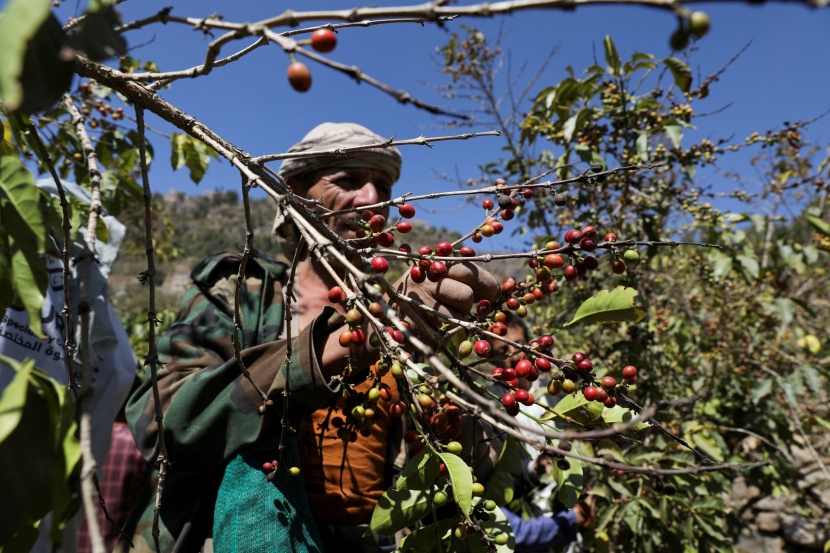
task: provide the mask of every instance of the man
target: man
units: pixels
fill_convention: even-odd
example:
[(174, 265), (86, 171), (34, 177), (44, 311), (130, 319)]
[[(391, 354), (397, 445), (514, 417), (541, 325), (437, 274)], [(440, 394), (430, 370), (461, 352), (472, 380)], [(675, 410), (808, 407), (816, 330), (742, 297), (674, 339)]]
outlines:
[[(159, 371), (159, 394), (164, 415), (165, 443), (171, 461), (160, 512), (161, 550), (187, 552), (213, 547), (218, 551), (321, 551), (320, 540), (307, 504), (302, 477), (291, 477), (285, 469), (269, 474), (262, 468), (281, 456), (282, 467), (301, 465), (296, 434), (282, 430), (283, 394), (287, 382), (290, 392), (288, 408), (289, 428), (298, 428), (305, 417), (330, 403), (340, 392), (339, 380), (350, 350), (339, 345), (339, 336), (346, 327), (341, 307), (328, 303), (328, 291), (336, 283), (311, 254), (297, 268), (296, 331), (291, 330), (293, 356), (286, 371), (285, 361), (288, 342), (284, 339), (282, 287), (288, 273), (286, 265), (260, 256), (248, 261), (241, 304), (244, 325), (241, 354), (237, 360), (232, 344), (234, 291), (240, 256), (222, 253), (202, 262), (192, 272), (195, 288), (186, 293), (179, 316), (158, 345), (163, 366)], [(297, 158), (284, 163), (280, 171), (295, 194), (319, 201), (319, 209), (334, 210), (357, 208), (391, 199), (391, 187), (400, 175), (401, 157), (395, 148), (368, 149), (345, 156), (323, 155)], [(468, 263), (453, 264), (445, 281), (416, 284), (406, 277), (398, 285), (424, 304), (449, 313), (468, 312), (476, 300), (497, 298), (499, 285), (490, 274)], [(303, 153), (379, 143), (384, 140), (360, 125), (327, 123), (318, 126), (290, 151)], [(148, 459), (155, 455), (158, 438), (153, 391), (149, 381), (131, 398), (127, 413), (137, 442)], [(144, 510), (133, 517), (136, 550), (155, 550), (151, 534), (153, 484), (145, 491)], [(329, 218), (325, 221), (341, 238), (355, 239), (357, 214)], [(375, 361), (370, 348), (356, 348), (351, 366), (363, 368)], [(259, 414), (263, 401), (256, 388), (265, 392), (274, 405)], [(242, 375), (241, 361), (257, 388)]]

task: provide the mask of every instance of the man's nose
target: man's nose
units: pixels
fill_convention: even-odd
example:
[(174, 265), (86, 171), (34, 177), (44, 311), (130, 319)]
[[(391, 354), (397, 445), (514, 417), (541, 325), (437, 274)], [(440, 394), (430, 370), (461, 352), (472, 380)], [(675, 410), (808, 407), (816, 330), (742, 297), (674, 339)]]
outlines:
[(355, 191), (355, 196), (353, 202), (354, 207), (361, 207), (379, 203), (379, 195), (376, 187), (373, 182), (367, 180), (360, 188)]

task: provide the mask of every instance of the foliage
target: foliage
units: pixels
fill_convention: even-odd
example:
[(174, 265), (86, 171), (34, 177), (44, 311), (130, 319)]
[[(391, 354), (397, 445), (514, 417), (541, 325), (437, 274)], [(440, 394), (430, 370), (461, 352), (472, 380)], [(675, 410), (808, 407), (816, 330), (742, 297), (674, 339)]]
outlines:
[[(539, 91), (514, 143), (507, 140), (508, 159), (481, 167), (486, 176), (511, 176), (520, 182), (553, 169), (560, 178), (577, 178), (573, 185), (538, 193), (516, 212), (521, 224), (515, 231), (541, 246), (567, 229), (600, 222), (621, 239), (641, 236), (650, 241), (681, 239), (723, 245), (721, 249), (678, 251), (646, 247), (638, 264), (629, 263), (616, 281), (638, 293), (638, 305), (646, 312), (645, 325), (568, 327), (563, 317), (600, 286), (607, 286), (608, 276), (580, 282), (551, 305), (535, 307), (530, 314), (532, 335), (555, 333), (561, 351), (580, 351), (603, 364), (598, 373), (618, 374), (624, 363), (637, 365), (639, 380), (630, 392), (643, 404), (687, 398), (660, 415), (667, 432), (685, 438), (695, 450), (715, 461), (757, 459), (772, 460), (774, 465), (747, 472), (750, 482), (768, 492), (792, 488), (788, 451), (803, 428), (814, 428), (827, 414), (812, 407), (827, 402), (828, 344), (822, 338), (830, 317), (822, 289), (827, 290), (827, 186), (813, 148), (801, 136), (808, 123), (785, 123), (780, 130), (748, 136), (743, 143), (705, 139), (690, 145), (686, 133), (695, 129), (694, 101), (707, 97), (719, 72), (693, 87), (687, 63), (675, 57), (659, 59), (637, 52), (624, 61), (608, 37), (604, 43), (606, 66), (596, 65)], [(721, 497), (730, 492), (731, 478), (726, 474), (656, 478), (586, 467), (588, 493), (604, 499), (593, 538), (595, 546), (620, 550), (730, 550), (738, 525)], [(455, 85), (485, 94), (494, 88), (491, 68), (501, 49), (488, 44), (481, 33), (470, 28), (464, 38), (455, 35), (444, 49), (446, 68)], [(665, 468), (687, 468), (695, 464), (695, 454), (653, 430), (641, 443), (607, 439), (588, 445), (594, 455), (634, 464), (658, 463)], [(696, 186), (696, 175), (716, 170), (721, 157), (752, 146), (757, 150), (752, 162), (763, 175), (760, 190), (725, 193)], [(736, 213), (722, 213), (708, 201), (717, 195), (731, 197), (746, 207)], [(653, 164), (653, 172), (591, 174), (630, 164)], [(770, 440), (757, 451), (748, 435), (760, 435)], [(501, 105), (495, 102), (480, 109), (485, 120)], [(620, 247), (609, 265), (621, 262), (627, 245)], [(779, 215), (786, 209), (801, 214), (789, 220)], [(482, 69), (471, 63), (473, 59), (488, 59)], [(683, 519), (688, 525), (666, 525), (666, 521)], [(558, 403), (556, 410), (563, 409), (570, 396)]]
[[(511, 415), (552, 435), (562, 430), (599, 432), (600, 438), (540, 439), (555, 461), (548, 475), (558, 486), (551, 508), (571, 508), (586, 493), (602, 500), (599, 522), (588, 539), (599, 549), (659, 551), (669, 549), (729, 551), (737, 527), (723, 498), (731, 489), (729, 471), (707, 472), (706, 464), (762, 461), (745, 469), (748, 477), (765, 491), (790, 487), (787, 450), (813, 428), (829, 424), (812, 406), (827, 403), (828, 344), (821, 338), (830, 321), (827, 301), (813, 301), (828, 289), (828, 212), (823, 163), (801, 134), (810, 124), (797, 121), (736, 144), (729, 139), (689, 141), (698, 116), (692, 104), (708, 96), (719, 72), (696, 84), (687, 60), (636, 52), (625, 60), (609, 36), (603, 42), (604, 61), (554, 84), (542, 83), (526, 113), (518, 101), (504, 109), (495, 94), (501, 51), (479, 31), (467, 26), (440, 51), (451, 82), (443, 89), (448, 97), (479, 99), (476, 108), (504, 131), (506, 158), (482, 166), (483, 182), (498, 176), (532, 188), (487, 191), (500, 207), (485, 208), (487, 221), (464, 237), (416, 226), (407, 239), (414, 243), (478, 241), (515, 216), (514, 227), (532, 246), (526, 278), (503, 282), (501, 300), (476, 305), (476, 313), (433, 330), (440, 357), (422, 348), (428, 363), (415, 363), (396, 345), (383, 349), (374, 370), (396, 370), (404, 406), (412, 414), (420, 440), (396, 487), (382, 495), (370, 524), (372, 532), (390, 534), (413, 527), (401, 550), (509, 551), (516, 545), (500, 506), (512, 504), (522, 463), (519, 432), (510, 432), (491, 471), (476, 471), (479, 451), (499, 443), (493, 436), (467, 449), (451, 441), (464, 431), (448, 417), (462, 405), (480, 426), (513, 430)], [(139, 257), (151, 252), (160, 259), (159, 277), (179, 270), (165, 262), (189, 260), (229, 247), (227, 228), (253, 225), (264, 252), (280, 249), (270, 235), (273, 203), (240, 204), (235, 191), (196, 197), (149, 198), (151, 215), (145, 218), (139, 152), (143, 138), (118, 105), (132, 101), (176, 121), (182, 132), (170, 136), (172, 168), (185, 169), (197, 184), (220, 153), (243, 167), (244, 178), (266, 179), (263, 166), (154, 97), (89, 61), (117, 55), (120, 72), (157, 71), (155, 63), (128, 57), (111, 6), (98, 0), (79, 27), (62, 29), (50, 12), (20, 0), (12, 0), (0, 19), (0, 89), (5, 109), (0, 115), (0, 286), (4, 306), (20, 302), (37, 321), (45, 285), (34, 276), (51, 237), (60, 237), (66, 222), (81, 223), (80, 207), (72, 204), (68, 218), (35, 187), (32, 170), (100, 188), (104, 208), (129, 224), (125, 267), (134, 270)], [(33, 524), (50, 509), (69, 514), (77, 455), (67, 394), (24, 362), (0, 401), (0, 448), (34, 424), (42, 423), (47, 444), (39, 489), (14, 514), (15, 535), (0, 536), (3, 547), (31, 540)], [(523, 387), (486, 366), (488, 338), (497, 339), (509, 318), (527, 315), (534, 341), (520, 355), (544, 373), (533, 393), (554, 396), (536, 405)], [(727, 194), (746, 211), (726, 214), (709, 203), (720, 191), (698, 186), (698, 175), (716, 170), (722, 157), (749, 147), (757, 154), (753, 163), (765, 177), (760, 191)], [(149, 324), (141, 295), (128, 293), (119, 308), (138, 350), (145, 350)], [(616, 234), (601, 240), (556, 242), (564, 230), (600, 225)], [(602, 386), (605, 402), (588, 400), (589, 389), (629, 364), (637, 365), (639, 377)], [(613, 278), (591, 276), (595, 248), (606, 251)], [(68, 103), (77, 104), (94, 147), (90, 148), (75, 126)], [(400, 263), (387, 277), (403, 273), (407, 263), (432, 265), (433, 252)], [(95, 68), (97, 82), (83, 81), (69, 91), (72, 74)], [(662, 410), (635, 425), (634, 417), (650, 404)], [(476, 341), (477, 360), (460, 354), (463, 342)], [(154, 308), (166, 324), (172, 318), (175, 304)], [(697, 35), (682, 12), (680, 33)], [(359, 283), (371, 295), (381, 276)], [(517, 402), (542, 408), (542, 415), (521, 410)], [(278, 42), (293, 58), (299, 45)], [(687, 252), (675, 249), (684, 242), (702, 246)], [(47, 150), (41, 153), (36, 135), (44, 138)], [(355, 257), (367, 253), (340, 245)], [(800, 215), (782, 219), (785, 208)], [(238, 39), (254, 28), (237, 29)]]

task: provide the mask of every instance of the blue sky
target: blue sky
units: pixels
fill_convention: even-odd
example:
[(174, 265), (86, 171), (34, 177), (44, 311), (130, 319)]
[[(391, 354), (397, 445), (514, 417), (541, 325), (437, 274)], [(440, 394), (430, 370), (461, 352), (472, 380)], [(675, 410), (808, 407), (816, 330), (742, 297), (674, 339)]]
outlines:
[[(714, 84), (710, 98), (695, 105), (698, 111), (714, 111), (731, 103), (728, 109), (699, 121), (696, 137), (744, 136), (752, 131), (769, 129), (784, 120), (810, 119), (830, 108), (830, 73), (827, 57), (830, 52), (830, 10), (815, 11), (798, 4), (772, 3), (757, 6), (736, 2), (693, 5), (711, 14), (712, 32), (699, 43), (692, 65), (695, 75), (705, 76), (719, 68), (750, 41), (749, 50)], [(602, 38), (611, 34), (623, 59), (635, 51), (649, 52), (661, 57), (669, 55), (668, 38), (676, 24), (673, 14), (649, 8), (607, 5), (582, 7), (573, 11), (531, 11), (490, 19), (459, 19), (440, 29), (433, 25), (398, 24), (340, 30), (338, 48), (327, 56), (344, 64), (355, 65), (394, 88), (402, 89), (427, 102), (453, 106), (436, 94), (432, 86), (447, 82), (436, 61), (435, 48), (445, 43), (450, 32), (465, 24), (477, 26), (491, 37), (504, 30), (503, 49), (510, 53), (514, 68), (526, 62), (529, 74), (552, 48), (559, 48), (538, 85), (559, 82), (570, 64), (578, 71), (592, 63), (594, 52), (602, 59)], [(324, 121), (356, 121), (383, 135), (401, 138), (448, 134), (441, 118), (403, 104), (364, 84), (360, 85), (343, 75), (309, 61), (314, 81), (311, 91), (302, 95), (291, 90), (285, 77), (289, 57), (272, 45), (203, 78), (178, 81), (161, 95), (233, 143), (254, 155), (283, 152), (313, 126)], [(412, 145), (404, 149), (404, 168), (395, 192), (433, 192), (454, 187), (437, 176), (443, 174), (477, 177), (476, 166), (499, 158), (503, 142), (498, 137), (436, 144), (432, 149)], [(155, 60), (165, 70), (188, 68), (202, 62), (208, 38), (184, 25), (158, 25), (126, 35), (134, 57)], [(343, 9), (359, 5), (353, 2), (307, 1), (292, 4), (249, 0), (226, 2), (210, 0), (178, 0), (173, 14), (200, 18), (216, 12), (233, 22), (253, 21), (278, 14), (289, 8), (305, 10)], [(150, 180), (154, 190), (162, 193), (174, 189), (190, 193), (238, 188), (239, 177), (227, 162), (213, 163), (201, 185), (192, 185), (185, 171), (171, 172), (166, 141), (153, 137), (157, 154)], [(455, 200), (418, 213), (434, 225), (465, 231), (480, 220), (480, 209), (458, 210)], [(125, 21), (145, 17), (172, 3), (166, 0), (132, 0), (119, 5)], [(830, 144), (830, 115), (813, 125), (806, 138), (821, 144)], [(174, 129), (148, 113), (148, 125), (168, 134)], [(746, 157), (727, 162), (726, 168), (746, 171)], [(411, 5), (397, 0), (383, 5)], [(73, 6), (67, 4), (60, 11), (63, 16)], [(232, 45), (223, 55), (238, 49)]]

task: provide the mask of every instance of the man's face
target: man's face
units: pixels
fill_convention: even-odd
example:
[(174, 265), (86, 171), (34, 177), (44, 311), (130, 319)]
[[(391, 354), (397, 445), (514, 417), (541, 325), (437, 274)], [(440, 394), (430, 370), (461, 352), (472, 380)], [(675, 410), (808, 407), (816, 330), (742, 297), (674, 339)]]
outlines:
[[(363, 168), (332, 168), (318, 171), (311, 178), (312, 184), (303, 194), (306, 198), (321, 201), (321, 207), (333, 211), (360, 207), (391, 200), (392, 179), (386, 172), (375, 169)], [(356, 238), (357, 223), (360, 217), (359, 212), (333, 217), (326, 223), (344, 239)], [(376, 210), (381, 215), (388, 216), (388, 208)]]
[[(509, 355), (508, 358), (495, 360), (493, 365), (504, 368), (513, 367), (520, 359), (519, 350), (513, 346), (497, 340), (493, 340), (491, 356), (493, 357), (505, 355)], [(520, 326), (512, 324), (508, 326), (508, 331), (505, 338), (514, 342), (522, 344), (526, 344), (527, 338), (524, 332)]]

